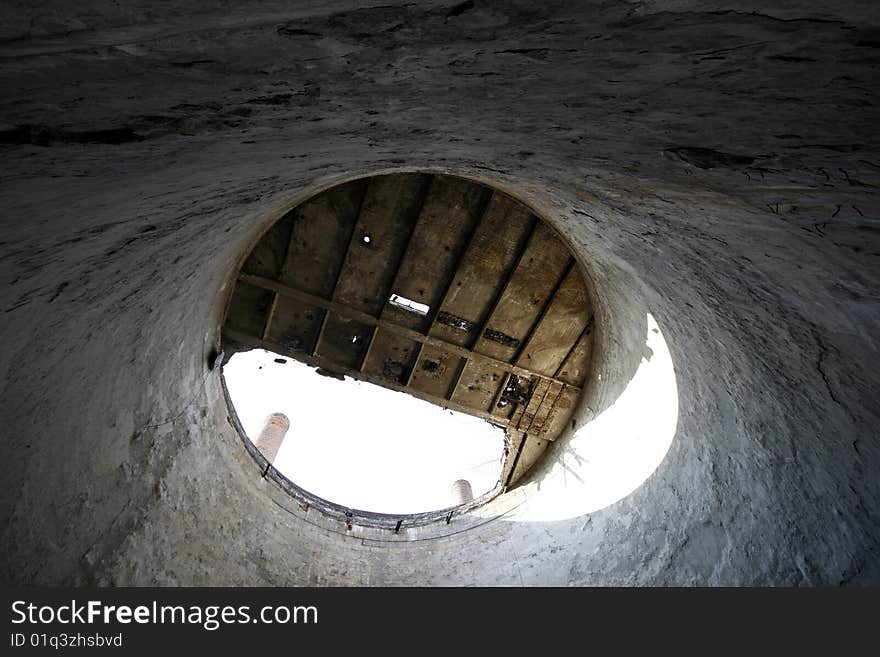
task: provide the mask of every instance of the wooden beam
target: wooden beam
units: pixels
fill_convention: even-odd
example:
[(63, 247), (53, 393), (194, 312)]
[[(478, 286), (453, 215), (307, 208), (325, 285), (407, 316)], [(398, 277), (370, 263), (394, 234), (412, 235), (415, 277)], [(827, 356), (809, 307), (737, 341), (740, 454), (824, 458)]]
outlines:
[(239, 280), (249, 285), (278, 293), (333, 312), (341, 316), (372, 326), (376, 326), (419, 343), (433, 346), (467, 358), (485, 362), (523, 376), (555, 381), (566, 387), (581, 390), (578, 387), (528, 369), (475, 352), (432, 336), (427, 336), (422, 333), (370, 315), (336, 302), (324, 299), (269, 279), (249, 274), (240, 274)]
[[(544, 427), (559, 398), (562, 391), (562, 387), (557, 387), (551, 401), (547, 401), (547, 395), (550, 395), (554, 389), (554, 384), (551, 384), (546, 395), (541, 405), (537, 410), (531, 422), (529, 429), (531, 431), (534, 427), (534, 433), (545, 433)], [(547, 439), (552, 440), (552, 438)]]
[(479, 417), (497, 426), (506, 427), (508, 423), (506, 419), (496, 417), (484, 412), (414, 389), (385, 378), (343, 367), (320, 356), (313, 356), (305, 352), (295, 352), (286, 349), (281, 345), (270, 340), (262, 340), (236, 331), (226, 330), (225, 335), (236, 342), (258, 348), (262, 348), (291, 357), (313, 367), (319, 367), (326, 370), (411, 395), (418, 398), (434, 403), (444, 408)]
[(508, 371), (503, 378), (500, 387), (497, 391), (493, 399), (493, 401), (489, 411), (490, 413), (494, 413), (497, 406), (500, 401), (503, 394), (510, 379), (512, 373)]
[(289, 213), (291, 221), (287, 252), (281, 273), (277, 275), (252, 271), (248, 273), (260, 274), (291, 284), (298, 284), (302, 289), (327, 298), (331, 298), (358, 215), (362, 207), (366, 188), (370, 183), (361, 180), (346, 183), (308, 200)]
[[(546, 381), (540, 381), (533, 389), (529, 399), (528, 403), (524, 405), (523, 412), (516, 426), (520, 430), (526, 433), (530, 431), (533, 420), (543, 403), (552, 384)], [(544, 388), (539, 393), (539, 388)]]
[(511, 361), (512, 363), (519, 364), (518, 362), (529, 346), (537, 328), (546, 315), (548, 310), (551, 306), (559, 290), (571, 271), (575, 263), (574, 258), (570, 258), (568, 263), (555, 285), (552, 291), (544, 303), (538, 316), (521, 342), (519, 349), (515, 353)]
[(546, 450), (549, 443), (544, 437), (540, 437), (533, 434), (526, 434), (516, 463), (512, 469), (510, 475), (510, 485), (516, 483), (541, 457)]
[[(496, 191), (490, 196), (487, 206), (482, 213), (474, 234), (468, 243), (466, 251), (459, 250), (464, 256), (458, 267), (447, 293), (438, 307), (437, 321), (431, 329), (431, 334), (462, 346), (468, 346), (474, 339), (479, 323), (490, 307), (509, 270), (515, 265), (521, 244), (532, 225), (533, 214), (502, 193)], [(475, 205), (472, 212), (480, 208)]]
[(382, 291), (383, 304), (379, 314), (380, 318), (388, 305), (389, 295), (395, 288), (402, 266), (406, 259), (410, 249), (412, 240), (422, 216), (427, 200), (430, 195), (435, 178), (433, 175), (424, 186), (419, 201), (419, 211), (408, 235), (404, 247), (401, 251), (400, 257), (396, 264), (394, 275), (389, 279), (390, 281), (388, 288)]
[[(274, 318), (278, 303), (279, 298), (279, 294), (275, 291), (266, 319), (261, 336), (262, 340), (268, 337), (272, 321)], [(276, 271), (279, 277), (285, 266), (290, 252), (291, 244), (293, 237), (292, 225), (290, 234), (284, 247), (284, 251), (281, 255), (280, 264)], [(282, 222), (288, 221), (292, 224), (291, 213), (287, 213), (280, 221), (276, 223), (276, 226)], [(261, 240), (267, 238), (265, 234)]]
[(330, 309), (325, 309), (321, 322), (319, 330), (316, 337), (315, 342), (311, 350), (312, 356), (316, 355), (327, 324), (330, 312)]
[(446, 396), (446, 399), (452, 400), (458, 387), (465, 369), (470, 361), (468, 358), (464, 358), (453, 379), (452, 384)]
[[(471, 245), (491, 201), (493, 193), (490, 191), (484, 195), (477, 218), (472, 225), (464, 246), (450, 266), (445, 274), (445, 279), (442, 284), (439, 299), (429, 311), (427, 326), (424, 332), (426, 336), (430, 334), (436, 323), (437, 318), (442, 307), (448, 296), (453, 283), (463, 261)], [(452, 400), (458, 387), (465, 369), (470, 361), (466, 355), (453, 377), (452, 382), (444, 399)], [(411, 382), (421, 356), (424, 343), (420, 343), (415, 361), (407, 379), (407, 387)]]
[(585, 326), (578, 337), (573, 344), (553, 374), (554, 378), (558, 378), (560, 374), (564, 369), (567, 363), (577, 348), (588, 333), (592, 330), (594, 322), (594, 317), (591, 313)]
[[(362, 202), (347, 256), (332, 299), (378, 317), (386, 300), (400, 260), (410, 238), (410, 234), (421, 210), (430, 178), (425, 174), (390, 174), (373, 178)], [(326, 298), (330, 297), (298, 284), (295, 279), (279, 279), (284, 282)]]
[(539, 386), (543, 385), (546, 381), (540, 380), (536, 382), (529, 380), (529, 387), (527, 399), (522, 403), (518, 403), (514, 404), (509, 420), (512, 427), (513, 426), (519, 428), (522, 419)]
[(383, 309), (382, 316), (408, 328), (425, 332), (432, 320), (433, 314), (445, 293), (447, 280), (454, 275), (459, 260), (479, 222), (487, 197), (491, 192), (481, 185), (446, 175), (433, 175), (430, 191), (420, 213), (401, 264), (396, 273), (392, 292), (426, 305), (425, 313), (411, 313), (390, 304)]
[(266, 339), (268, 335), (270, 328), (277, 306), (279, 297), (279, 293), (273, 291), (273, 296), (262, 331), (261, 336), (262, 339)]
[(423, 349), (424, 343), (419, 341), (418, 346), (413, 363), (407, 375), (406, 380), (404, 386), (406, 387), (410, 386), (418, 365)]
[(517, 255), (512, 266), (504, 277), (503, 282), (498, 288), (482, 317), (477, 322), (477, 331), (468, 346), (471, 350), (474, 348), (486, 329), (499, 302), (508, 288), (514, 273), (518, 268), (531, 240), (539, 221), (536, 217), (532, 216), (531, 224), (522, 241), (518, 246), (518, 250)]
[[(337, 287), (356, 233), (359, 220), (364, 201), (369, 190), (370, 181), (368, 179), (362, 191), (357, 210), (354, 217), (346, 246), (345, 251), (339, 261), (339, 264), (335, 273), (329, 296), (332, 300), (335, 296)], [(322, 318), (321, 324), (313, 347), (311, 351), (313, 356), (317, 355), (318, 350), (329, 318), (329, 309), (326, 309)], [(371, 346), (375, 331), (371, 337), (370, 346)], [(367, 359), (363, 358), (361, 368)]]
[(357, 211), (355, 214), (345, 251), (339, 263), (334, 279), (333, 285), (329, 297), (334, 300), (341, 275), (347, 261), (348, 255), (355, 237), (364, 202), (370, 187), (370, 179), (368, 179), (362, 191)]
[(480, 227), (492, 201), (493, 192), (489, 191), (484, 198), (476, 220), (473, 224), (464, 246), (456, 258), (451, 264), (446, 273), (446, 277), (442, 285), (440, 294), (437, 301), (429, 311), (427, 327), (424, 334), (430, 334), (435, 325), (439, 313), (447, 299), (453, 283)]
[(368, 345), (361, 360), (359, 367), (359, 371), (363, 372), (373, 347), (379, 328), (378, 326), (374, 326), (372, 331)]
[(528, 437), (527, 433), (522, 433), (522, 438), (515, 455), (508, 475), (504, 484), (505, 488), (509, 487), (513, 481), (513, 476), (515, 472)]

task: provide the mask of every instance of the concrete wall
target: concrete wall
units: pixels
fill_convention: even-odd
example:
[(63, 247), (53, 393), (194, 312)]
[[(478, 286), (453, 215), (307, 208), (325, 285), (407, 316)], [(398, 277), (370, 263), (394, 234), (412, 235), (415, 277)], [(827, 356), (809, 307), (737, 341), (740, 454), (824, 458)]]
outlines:
[[(879, 24), (872, 3), (713, 2), (429, 4), (340, 14), (351, 2), (246, 5), (131, 3), (5, 4), (0, 65), (2, 276), (3, 457), (0, 502), (4, 581), (22, 584), (736, 584), (880, 584), (878, 466), (878, 187), (880, 179), (876, 117)], [(485, 180), (533, 205), (562, 231), (590, 273), (597, 310), (598, 366), (573, 428), (559, 439), (525, 485), (465, 517), (394, 534), (345, 524), (303, 508), (261, 473), (228, 420), (219, 371), (209, 369), (230, 279), (248, 247), (281, 214), (307, 195), (347, 177), (402, 168), (448, 171)]]

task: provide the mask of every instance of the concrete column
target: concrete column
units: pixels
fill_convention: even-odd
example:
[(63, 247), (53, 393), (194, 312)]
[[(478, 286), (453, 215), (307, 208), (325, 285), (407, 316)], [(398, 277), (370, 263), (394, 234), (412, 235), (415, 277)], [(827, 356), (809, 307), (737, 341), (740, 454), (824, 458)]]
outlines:
[(467, 480), (461, 479), (456, 481), (452, 485), (452, 491), (454, 503), (458, 505), (468, 503), (474, 500), (471, 484)]
[(282, 413), (272, 413), (266, 418), (263, 426), (255, 442), (255, 445), (270, 463), (274, 463), (275, 458), (288, 430), (290, 426), (290, 420)]

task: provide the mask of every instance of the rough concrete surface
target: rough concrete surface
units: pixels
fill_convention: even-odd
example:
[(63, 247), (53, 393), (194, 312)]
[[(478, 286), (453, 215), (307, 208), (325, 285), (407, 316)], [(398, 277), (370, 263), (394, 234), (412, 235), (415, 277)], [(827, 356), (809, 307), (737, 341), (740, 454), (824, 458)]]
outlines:
[[(246, 3), (79, 2), (5, 3), (0, 11), (0, 120), (2, 239), (3, 448), (0, 517), (3, 580), (15, 584), (640, 585), (863, 585), (880, 583), (880, 468), (878, 339), (880, 135), (877, 108), (880, 32), (876, 2), (843, 1), (451, 2), (368, 5), (351, 1)], [(493, 184), (532, 205), (562, 232), (589, 273), (597, 312), (597, 368), (573, 428), (553, 445), (525, 485), (450, 523), (407, 530), (394, 537), (344, 524), (301, 506), (262, 474), (230, 424), (213, 353), (232, 276), (253, 241), (297, 201), (340, 180), (381, 171), (419, 169), (457, 173)], [(638, 485), (623, 487), (590, 467), (618, 435), (617, 465), (640, 459), (639, 445), (662, 445)]]

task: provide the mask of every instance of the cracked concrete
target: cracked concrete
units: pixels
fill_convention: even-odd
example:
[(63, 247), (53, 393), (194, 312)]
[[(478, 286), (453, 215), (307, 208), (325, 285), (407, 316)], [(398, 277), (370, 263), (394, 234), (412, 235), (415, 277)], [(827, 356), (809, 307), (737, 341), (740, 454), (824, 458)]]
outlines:
[[(366, 7), (349, 0), (254, 3), (126, 3), (5, 3), (0, 11), (0, 121), (2, 236), (3, 485), (0, 506), (4, 581), (17, 584), (622, 585), (863, 585), (880, 583), (880, 455), (877, 357), (880, 158), (876, 114), (880, 28), (873, 3), (654, 0), (642, 2), (428, 2)], [(602, 326), (598, 373), (570, 434), (560, 439), (526, 484), (474, 515), (392, 536), (352, 527), (302, 507), (261, 474), (229, 422), (214, 358), (217, 334), (231, 275), (253, 240), (295, 202), (338, 181), (371, 172), (414, 169), (448, 171), (485, 180), (531, 203), (559, 228), (590, 273)], [(623, 399), (641, 364), (658, 359), (645, 351), (648, 315), (656, 321), (671, 355), (677, 399), (674, 436), (662, 462), (638, 489), (600, 509), (562, 514), (538, 509), (576, 509), (590, 461), (585, 435)]]

